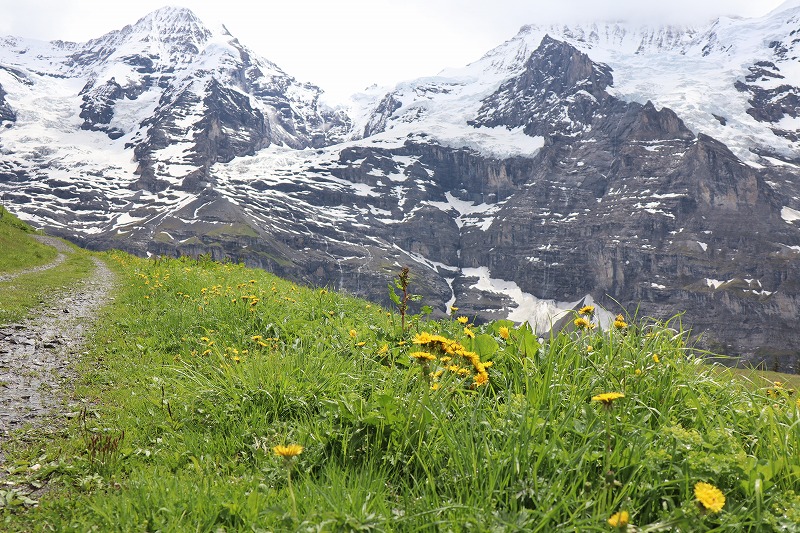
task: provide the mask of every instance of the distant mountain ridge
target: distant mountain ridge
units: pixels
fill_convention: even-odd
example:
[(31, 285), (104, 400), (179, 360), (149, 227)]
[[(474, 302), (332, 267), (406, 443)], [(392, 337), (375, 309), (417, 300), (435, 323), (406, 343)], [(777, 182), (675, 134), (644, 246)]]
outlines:
[(210, 30), (187, 9), (165, 8), (88, 43), (40, 42), (9, 38), (0, 41), (0, 187), (11, 209), (32, 223), (93, 248), (119, 248), (142, 254), (201, 254), (244, 261), (301, 282), (332, 286), (385, 302), (386, 282), (403, 266), (411, 266), (417, 291), (442, 314), (450, 304), (475, 317), (529, 321), (543, 332), (567, 310), (588, 301), (665, 318), (684, 311), (683, 321), (704, 334), (702, 345), (785, 370), (800, 370), (798, 319), (800, 240), (800, 119), (798, 54), (800, 7), (787, 5), (760, 19), (720, 19), (705, 28), (636, 27), (620, 23), (523, 27), (518, 35), (466, 67), (402, 83), (388, 92), (372, 90), (335, 109), (321, 103), (319, 87), (299, 82), (240, 43), (226, 29)]

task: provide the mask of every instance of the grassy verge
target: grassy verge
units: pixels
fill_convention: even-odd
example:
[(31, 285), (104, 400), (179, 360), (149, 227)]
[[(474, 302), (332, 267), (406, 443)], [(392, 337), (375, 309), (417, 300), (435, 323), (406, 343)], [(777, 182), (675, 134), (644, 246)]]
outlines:
[(39, 272), (19, 276), (10, 281), (0, 282), (0, 324), (5, 324), (17, 321), (24, 317), (31, 309), (45, 302), (50, 302), (66, 289), (70, 285), (88, 276), (91, 271), (95, 268), (88, 252), (82, 250), (76, 247), (74, 252), (68, 255), (66, 259), (59, 265), (53, 268)]
[(0, 273), (8, 273), (45, 264), (53, 260), (57, 254), (56, 250), (37, 241), (29, 236), (33, 233), (33, 229), (0, 206), (0, 249), (2, 253), (0, 257)]
[(726, 379), (696, 359), (672, 324), (622, 320), (608, 333), (585, 329), (541, 341), (528, 329), (504, 321), (472, 327), (467, 318), (422, 323), (413, 319), (405, 332), (397, 315), (375, 306), (323, 290), (298, 287), (263, 272), (228, 264), (185, 260), (147, 261), (116, 253), (110, 259), (123, 277), (122, 291), (98, 328), (94, 350), (83, 360), (77, 394), (87, 399), (85, 410), (64, 436), (26, 444), (13, 452), (18, 482), (49, 485), (51, 492), (34, 508), (5, 506), (6, 530), (105, 531), (612, 531), (634, 524), (642, 531), (790, 531), (800, 520), (800, 404), (788, 390), (768, 392)]

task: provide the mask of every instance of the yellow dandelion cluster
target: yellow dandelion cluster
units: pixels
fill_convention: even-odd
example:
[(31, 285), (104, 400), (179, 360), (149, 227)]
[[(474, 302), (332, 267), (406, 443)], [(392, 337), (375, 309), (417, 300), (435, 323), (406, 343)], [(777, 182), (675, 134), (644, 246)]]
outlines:
[(629, 326), (628, 325), (625, 321), (624, 316), (620, 314), (618, 315), (617, 315), (613, 324), (615, 328), (620, 329), (625, 329)]
[(286, 458), (294, 457), (299, 455), (304, 451), (304, 447), (298, 444), (291, 444), (289, 445), (278, 445), (273, 448), (274, 453), (278, 456)]
[(607, 393), (603, 393), (592, 397), (591, 400), (610, 406), (615, 400), (626, 397), (623, 393), (613, 392), (609, 392)]
[(622, 528), (626, 527), (629, 523), (629, 513), (626, 511), (622, 511), (613, 514), (608, 520), (608, 523), (611, 527)]
[(722, 509), (725, 503), (725, 496), (719, 489), (710, 483), (702, 482), (697, 482), (694, 487), (694, 495), (703, 507), (705, 509), (713, 513), (719, 513)]
[[(474, 370), (473, 385), (480, 386), (488, 383), (489, 377), (487, 369), (491, 366), (491, 362), (482, 362), (479, 355), (466, 349), (463, 345), (456, 341), (440, 335), (433, 335), (423, 331), (416, 335), (411, 342), (415, 344), (427, 347), (429, 352), (411, 352), (413, 358), (418, 353), (425, 353), (433, 356), (431, 352), (438, 352), (442, 354), (438, 361), (442, 364), (450, 363), (454, 357), (459, 357), (469, 362)], [(473, 373), (468, 368), (464, 368), (457, 364), (450, 364), (443, 369), (459, 376), (466, 377)], [(474, 332), (469, 328), (465, 328), (465, 334), (474, 336)]]

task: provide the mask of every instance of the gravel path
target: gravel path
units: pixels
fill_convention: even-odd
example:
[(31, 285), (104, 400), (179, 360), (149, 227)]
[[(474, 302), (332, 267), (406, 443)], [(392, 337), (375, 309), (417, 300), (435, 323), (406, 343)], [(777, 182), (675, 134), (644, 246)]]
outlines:
[(47, 264), (16, 272), (9, 274), (0, 274), (0, 282), (10, 281), (19, 276), (26, 274), (44, 271), (55, 267), (62, 263), (65, 259), (67, 254), (71, 253), (72, 249), (65, 243), (59, 239), (52, 237), (35, 235), (32, 237), (43, 243), (53, 247), (59, 252), (56, 258), (51, 262)]
[[(35, 426), (56, 425), (66, 416), (72, 416), (72, 407), (65, 405), (71, 373), (72, 362), (79, 357), (87, 334), (101, 306), (109, 301), (114, 282), (114, 275), (100, 259), (92, 258), (97, 266), (89, 278), (57, 295), (53, 302), (33, 311), (26, 319), (16, 324), (0, 325), (0, 449), (11, 431), (30, 423)], [(39, 236), (41, 241), (54, 246), (59, 250), (59, 256), (53, 263), (13, 274), (12, 278), (5, 276), (5, 281), (23, 274), (52, 268), (61, 262), (72, 250), (60, 240)], [(0, 469), (5, 458), (0, 450)]]

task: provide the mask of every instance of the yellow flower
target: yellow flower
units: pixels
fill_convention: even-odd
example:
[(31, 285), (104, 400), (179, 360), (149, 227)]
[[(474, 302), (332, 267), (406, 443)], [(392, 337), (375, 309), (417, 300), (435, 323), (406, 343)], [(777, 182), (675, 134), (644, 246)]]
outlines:
[(637, 376), (642, 374), (642, 370), (638, 368), (636, 369), (635, 370), (635, 375), (637, 375)]
[(694, 487), (694, 492), (695, 496), (705, 509), (713, 513), (719, 513), (722, 509), (725, 503), (725, 496), (718, 488), (711, 484), (704, 482), (698, 482)]
[(505, 327), (500, 327), (499, 330), (499, 336), (505, 340), (509, 339), (510, 335), (510, 331), (509, 328)]
[(357, 346), (361, 347), (365, 346), (366, 342), (365, 341), (361, 341), (356, 344)]
[(385, 344), (379, 349), (378, 354), (384, 354), (388, 352), (388, 344)]
[(587, 345), (586, 349), (588, 353), (590, 353), (594, 351), (594, 350), (593, 346), (589, 345)]
[(451, 313), (454, 313), (458, 311), (459, 309), (458, 307), (454, 306), (450, 306), (450, 309)]
[(419, 333), (413, 338), (412, 342), (415, 344), (425, 345), (431, 342), (432, 338), (430, 334), (424, 331)]
[(579, 317), (574, 320), (574, 326), (578, 329), (592, 329), (596, 326), (584, 317)]
[(298, 444), (291, 444), (289, 445), (278, 445), (273, 448), (274, 453), (279, 456), (286, 458), (294, 457), (302, 453), (304, 449), (304, 447)]
[(579, 314), (584, 315), (591, 316), (593, 315), (595, 311), (595, 307), (591, 305), (586, 305), (579, 310)]
[(466, 324), (468, 321), (468, 317), (464, 316), (462, 316), (455, 319), (461, 324)]
[(255, 335), (251, 337), (251, 339), (252, 341), (257, 342), (261, 340), (262, 340), (263, 337), (260, 335)]
[(626, 511), (622, 511), (612, 515), (608, 520), (608, 523), (611, 527), (622, 528), (626, 527), (629, 523), (629, 513)]
[(465, 327), (467, 328), (464, 328), (464, 334), (470, 338), (474, 339), (475, 338), (475, 334), (469, 327)]
[(421, 352), (414, 352), (410, 353), (410, 357), (412, 357), (419, 360), (434, 360), (437, 358), (436, 357), (429, 353), (420, 351)]
[(620, 329), (624, 329), (628, 327), (628, 325), (625, 321), (625, 320), (623, 316), (624, 315), (618, 314), (615, 319), (614, 324), (613, 324), (615, 328)]
[(355, 338), (357, 335), (357, 331), (355, 329), (351, 329), (349, 332), (349, 334), (351, 338)]
[(440, 383), (434, 383), (430, 386), (430, 390), (434, 391), (438, 390), (441, 386)]
[(615, 392), (611, 392), (607, 393), (603, 393), (592, 397), (592, 401), (596, 401), (608, 406), (612, 404), (614, 400), (625, 397), (625, 395), (621, 393)]
[(488, 373), (484, 372), (481, 372), (474, 376), (474, 381), (477, 387), (486, 384), (489, 380)]
[(660, 361), (658, 354), (653, 354), (652, 357), (653, 361), (658, 364)]

